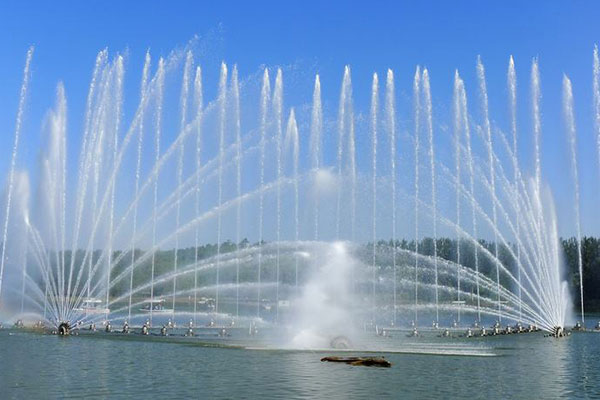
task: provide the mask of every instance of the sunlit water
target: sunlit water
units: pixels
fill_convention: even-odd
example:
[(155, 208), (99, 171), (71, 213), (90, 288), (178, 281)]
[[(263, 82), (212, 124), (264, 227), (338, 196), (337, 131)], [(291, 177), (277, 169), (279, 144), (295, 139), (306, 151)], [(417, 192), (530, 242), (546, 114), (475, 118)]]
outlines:
[[(384, 356), (394, 364), (390, 369), (358, 367), (320, 362), (320, 358), (330, 352), (243, 349), (199, 346), (162, 338), (142, 338), (132, 335), (127, 339), (115, 335), (110, 339), (102, 334), (63, 338), (11, 330), (0, 330), (0, 385), (3, 398), (130, 398), (250, 398), (424, 398), (434, 396), (438, 398), (595, 398), (600, 395), (600, 355), (597, 350), (600, 342), (600, 333), (576, 333), (565, 339), (544, 338), (542, 333), (475, 339), (406, 338), (400, 332), (390, 339), (379, 339), (391, 343), (404, 342), (419, 348), (419, 342), (437, 342), (440, 346), (473, 348), (482, 354), (489, 352), (495, 356), (451, 356), (385, 352)], [(217, 345), (218, 339), (206, 340)], [(589, 318), (595, 323), (598, 318)]]

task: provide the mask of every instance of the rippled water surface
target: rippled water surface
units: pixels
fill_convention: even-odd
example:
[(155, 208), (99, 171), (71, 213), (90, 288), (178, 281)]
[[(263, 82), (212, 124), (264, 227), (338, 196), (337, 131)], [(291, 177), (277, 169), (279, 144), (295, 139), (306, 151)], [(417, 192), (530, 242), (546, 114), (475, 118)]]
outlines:
[[(600, 333), (578, 333), (561, 340), (545, 338), (540, 334), (517, 335), (478, 339), (437, 339), (396, 337), (389, 339), (389, 346), (401, 340), (405, 353), (383, 352), (384, 356), (394, 364), (390, 369), (359, 367), (319, 362), (321, 357), (331, 353), (323, 352), (276, 350), (255, 350), (201, 346), (193, 344), (130, 336), (126, 338), (101, 335), (62, 338), (10, 330), (0, 330), (0, 398), (143, 398), (362, 398), (558, 398), (600, 398)], [(440, 349), (467, 348), (478, 354), (494, 354), (494, 356), (466, 356), (418, 354), (421, 348), (429, 347), (429, 341), (437, 342)]]

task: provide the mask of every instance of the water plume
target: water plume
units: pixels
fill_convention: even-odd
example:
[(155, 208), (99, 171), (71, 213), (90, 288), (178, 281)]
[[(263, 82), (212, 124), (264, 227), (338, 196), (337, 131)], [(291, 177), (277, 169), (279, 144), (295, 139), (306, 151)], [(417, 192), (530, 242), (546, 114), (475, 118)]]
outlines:
[[(270, 85), (268, 69), (265, 68), (263, 76), (263, 82), (261, 91), (260, 114), (260, 187), (264, 187), (265, 161), (265, 150), (267, 130), (267, 117)], [(259, 247), (262, 248), (263, 241), (264, 195), (262, 191), (260, 191), (259, 210)], [(258, 259), (258, 266), (257, 270), (258, 275), (257, 280), (258, 284), (257, 297), (257, 318), (260, 318), (260, 311), (261, 293), (260, 288), (262, 264), (262, 252), (259, 252)]]
[[(317, 74), (315, 78), (311, 119), (310, 149), (311, 157), (311, 165), (314, 171), (315, 176), (315, 180), (321, 166), (321, 160), (322, 156), (321, 147), (323, 124), (323, 114), (321, 100), (321, 88), (319, 75)], [(317, 190), (314, 197), (314, 240), (318, 240), (319, 236), (319, 193)]]
[[(490, 184), (492, 197), (496, 197), (496, 183), (495, 164), (491, 126), (489, 118), (488, 98), (484, 67), (480, 57), (478, 57), (477, 64), (477, 73), (479, 84), (480, 98), (483, 121), (483, 129), (487, 146)], [(503, 320), (502, 319), (500, 292), (500, 278), (499, 267), (496, 263), (496, 276), (498, 295), (497, 301), (498, 305), (499, 321)], [(497, 206), (495, 200), (492, 202), (493, 226), (497, 227)], [(498, 239), (495, 229), (494, 231), (494, 253), (496, 260), (498, 257)]]
[(372, 146), (372, 242), (372, 263), (373, 277), (372, 292), (373, 312), (372, 319), (375, 320), (376, 300), (376, 292), (377, 270), (376, 257), (377, 227), (376, 223), (377, 219), (377, 123), (378, 101), (378, 92), (379, 88), (378, 83), (378, 75), (374, 72), (372, 82), (371, 104), (370, 119), (370, 123)]
[(8, 189), (5, 212), (2, 239), (2, 251), (0, 255), (0, 295), (2, 290), (2, 282), (4, 273), (7, 237), (8, 233), (8, 224), (10, 216), (16, 162), (18, 153), (19, 143), (27, 95), (28, 91), (31, 59), (32, 59), (34, 48), (30, 47), (27, 53), (19, 99), (19, 103), (16, 120), (14, 142), (12, 150), (11, 160), (8, 181)]
[[(515, 190), (518, 190), (519, 170), (518, 166), (517, 145), (517, 86), (515, 66), (512, 55), (509, 60), (509, 64), (507, 76), (507, 82), (509, 94), (510, 128), (512, 135), (512, 155)], [(515, 220), (517, 243), (520, 241), (520, 211), (519, 204), (517, 201), (515, 213)], [(517, 269), (519, 284), (519, 319), (521, 319), (522, 313), (522, 297), (521, 288), (522, 284), (521, 275), (521, 268)], [(516, 247), (517, 257), (517, 264), (520, 264), (520, 246), (518, 243)]]
[(397, 290), (397, 284), (396, 245), (396, 171), (396, 129), (395, 106), (395, 94), (394, 75), (392, 70), (388, 68), (386, 80), (386, 98), (385, 102), (387, 123), (388, 133), (390, 146), (391, 194), (391, 211), (392, 239), (393, 247), (392, 266), (394, 273), (393, 280), (394, 284), (393, 291), (393, 304), (394, 308), (393, 323), (396, 324)]
[[(434, 262), (435, 284), (436, 288), (435, 299), (436, 307), (439, 302), (438, 289), (438, 273), (437, 269), (438, 265), (437, 230), (437, 202), (436, 179), (436, 175), (435, 166), (436, 164), (434, 148), (433, 117), (430, 82), (428, 71), (426, 67), (423, 71), (422, 80), (423, 99), (425, 112), (425, 123), (428, 136), (429, 151), (428, 152), (430, 164), (431, 192), (432, 221), (433, 225), (433, 252)], [(439, 314), (436, 308), (436, 322), (439, 320)]]
[[(225, 139), (227, 103), (227, 86), (226, 88), (228, 71), (226, 64), (223, 62), (221, 65), (221, 70), (219, 82), (219, 119), (218, 162), (218, 208), (219, 210), (217, 220), (217, 258), (221, 251), (222, 219), (222, 214), (220, 210), (223, 199), (223, 167), (224, 157)], [(219, 264), (217, 264), (216, 273), (215, 311), (219, 313), (219, 295), (220, 273)]]
[(583, 295), (583, 275), (581, 241), (580, 197), (579, 180), (577, 161), (577, 138), (574, 111), (572, 85), (570, 79), (565, 75), (563, 75), (563, 110), (565, 119), (565, 123), (568, 137), (571, 159), (571, 171), (573, 179), (574, 189), (575, 222), (577, 238), (577, 259), (579, 275), (581, 307), (581, 316), (582, 322), (585, 322)]
[(351, 274), (351, 269), (355, 267), (355, 262), (349, 253), (346, 244), (342, 242), (334, 242), (322, 251), (311, 255), (311, 262), (321, 266), (318, 270), (304, 286), (300, 297), (297, 302), (297, 317), (292, 326), (291, 340), (288, 345), (294, 348), (309, 349), (317, 349), (330, 348), (332, 340), (341, 335), (347, 336), (351, 342), (354, 336), (351, 314), (352, 307), (351, 284), (349, 278)]
[[(414, 130), (414, 142), (415, 172), (415, 179), (414, 183), (415, 193), (414, 195), (415, 199), (415, 253), (419, 254), (419, 169), (420, 135), (421, 103), (420, 99), (421, 73), (420, 67), (417, 67), (414, 77), (413, 84)], [(419, 257), (415, 257), (414, 266), (414, 324), (418, 326), (418, 281)]]

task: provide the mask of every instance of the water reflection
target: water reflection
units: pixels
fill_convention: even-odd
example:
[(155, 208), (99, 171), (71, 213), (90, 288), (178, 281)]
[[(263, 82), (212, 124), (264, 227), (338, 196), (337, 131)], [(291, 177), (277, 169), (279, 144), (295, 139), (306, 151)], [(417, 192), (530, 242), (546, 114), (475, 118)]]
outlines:
[[(320, 358), (329, 353), (274, 350), (254, 351), (123, 339), (113, 340), (79, 337), (61, 338), (20, 333), (9, 335), (7, 331), (0, 331), (0, 360), (4, 361), (0, 374), (0, 384), (5, 398), (67, 398), (96, 397), (127, 398), (133, 396), (147, 398), (179, 397), (184, 398), (317, 398), (380, 397), (425, 398), (431, 396), (453, 398), (525, 398), (592, 397), (600, 394), (600, 356), (597, 350), (600, 337), (599, 333), (581, 333), (559, 340), (536, 334), (490, 338), (482, 340), (449, 339), (444, 346), (479, 348), (487, 349), (497, 355), (492, 357), (433, 355), (389, 353), (384, 354), (394, 365), (389, 369), (368, 368), (320, 362)], [(404, 337), (403, 343), (417, 348), (423, 344)]]

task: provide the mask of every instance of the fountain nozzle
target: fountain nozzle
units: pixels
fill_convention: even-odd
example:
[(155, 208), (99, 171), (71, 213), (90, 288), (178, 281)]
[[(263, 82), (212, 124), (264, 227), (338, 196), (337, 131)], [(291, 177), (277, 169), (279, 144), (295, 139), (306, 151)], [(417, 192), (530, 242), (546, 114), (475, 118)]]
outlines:
[(61, 322), (63, 323), (59, 324), (57, 331), (57, 335), (62, 336), (68, 336), (70, 333), (70, 327), (71, 329), (69, 322)]
[(555, 326), (552, 331), (552, 335), (553, 337), (558, 338), (566, 336), (566, 334), (563, 327), (557, 326)]

